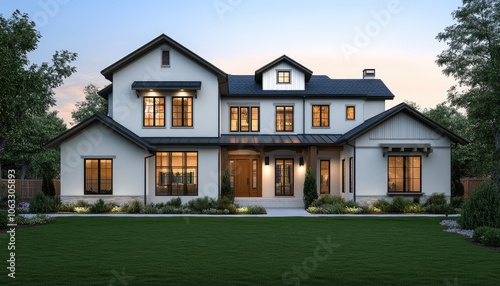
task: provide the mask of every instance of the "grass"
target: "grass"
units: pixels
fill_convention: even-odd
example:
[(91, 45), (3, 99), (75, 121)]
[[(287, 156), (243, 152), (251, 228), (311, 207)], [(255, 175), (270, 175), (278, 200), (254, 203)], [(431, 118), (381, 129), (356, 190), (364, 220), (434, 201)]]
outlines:
[[(169, 217), (161, 218), (127, 217), (60, 217), (51, 225), (16, 229), (16, 279), (8, 279), (6, 267), (6, 233), (0, 233), (0, 285), (288, 285), (496, 285), (500, 279), (500, 252), (469, 243), (463, 236), (441, 231), (445, 228), (439, 225), (440, 218), (321, 217), (309, 218), (243, 218)], [(328, 251), (321, 247), (321, 241), (336, 244)]]

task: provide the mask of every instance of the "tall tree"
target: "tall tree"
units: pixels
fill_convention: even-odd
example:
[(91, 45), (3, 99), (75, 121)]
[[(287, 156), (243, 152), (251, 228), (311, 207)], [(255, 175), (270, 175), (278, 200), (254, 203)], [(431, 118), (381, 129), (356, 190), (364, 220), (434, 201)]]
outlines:
[(446, 43), (449, 48), (438, 55), (437, 64), (443, 68), (443, 73), (448, 76), (453, 76), (458, 82), (458, 86), (451, 87), (449, 91), (449, 99), (451, 103), (466, 110), (473, 131), (475, 140), (480, 140), (483, 144), (494, 157), (495, 166), (490, 170), (496, 184), (500, 190), (500, 44), (500, 0), (463, 0), (463, 5), (451, 14), (456, 24), (446, 27), (444, 31), (437, 35), (437, 39)]
[(73, 124), (77, 124), (97, 113), (107, 114), (108, 110), (108, 103), (105, 99), (98, 95), (98, 89), (94, 84), (90, 84), (84, 87), (85, 100), (80, 102), (76, 102), (76, 110), (71, 111), (71, 115), (73, 120)]
[[(77, 55), (64, 50), (55, 52), (51, 64), (44, 62), (40, 65), (32, 64), (28, 61), (27, 55), (36, 49), (41, 36), (35, 27), (35, 23), (29, 19), (28, 15), (16, 10), (8, 20), (0, 14), (0, 81), (2, 85), (0, 92), (0, 152), (4, 152), (5, 144), (10, 140), (15, 140), (20, 137), (19, 132), (23, 126), (32, 125), (33, 116), (42, 116), (49, 108), (55, 104), (54, 89), (62, 85), (64, 80), (77, 70), (69, 64), (76, 59)], [(0, 162), (0, 175), (1, 173), (1, 160)]]

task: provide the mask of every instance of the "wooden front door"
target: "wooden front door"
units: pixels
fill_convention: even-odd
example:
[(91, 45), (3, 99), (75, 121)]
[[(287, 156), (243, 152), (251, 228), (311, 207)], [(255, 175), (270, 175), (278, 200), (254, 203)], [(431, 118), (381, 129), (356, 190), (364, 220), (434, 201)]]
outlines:
[(231, 178), (232, 183), (234, 189), (235, 197), (257, 197), (261, 196), (260, 188), (261, 184), (260, 179), (261, 176), (260, 171), (260, 158), (252, 156), (242, 156), (232, 157), (230, 156), (229, 160), (231, 172)]

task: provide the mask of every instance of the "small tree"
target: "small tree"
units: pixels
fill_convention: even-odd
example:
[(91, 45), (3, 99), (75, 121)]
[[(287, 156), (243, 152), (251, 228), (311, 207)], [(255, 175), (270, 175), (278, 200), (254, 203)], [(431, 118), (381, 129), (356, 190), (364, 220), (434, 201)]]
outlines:
[(223, 175), (222, 181), (221, 192), (221, 197), (226, 197), (230, 199), (232, 204), (233, 202), (234, 204), (234, 193), (231, 187), (230, 182), (230, 175), (228, 170), (226, 170)]
[(303, 191), (304, 193), (304, 207), (307, 209), (314, 200), (318, 198), (317, 190), (316, 179), (312, 172), (312, 168), (308, 168), (305, 178)]

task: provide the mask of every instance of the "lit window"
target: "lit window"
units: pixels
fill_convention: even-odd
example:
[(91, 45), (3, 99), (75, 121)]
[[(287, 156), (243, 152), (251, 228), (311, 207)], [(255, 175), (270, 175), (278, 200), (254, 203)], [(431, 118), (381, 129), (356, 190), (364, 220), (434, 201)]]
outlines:
[(172, 97), (172, 105), (173, 109), (172, 114), (172, 127), (193, 127), (193, 104), (192, 97)]
[(290, 83), (290, 71), (278, 71), (277, 74), (277, 82), (280, 83)]
[(349, 120), (355, 120), (355, 106), (347, 106), (346, 109), (346, 119)]
[(160, 196), (164, 195), (169, 196), (194, 196), (198, 195), (198, 152), (156, 152), (156, 195)]
[(84, 172), (84, 194), (94, 195), (97, 194), (112, 194), (112, 184), (113, 176), (112, 159), (85, 159), (84, 162), (85, 167)]
[(230, 132), (236, 132), (240, 131), (243, 132), (259, 132), (259, 107), (230, 107)]
[(275, 159), (275, 196), (293, 196), (294, 191), (293, 189), (294, 161), (293, 159)]
[(170, 66), (170, 51), (168, 50), (163, 50), (162, 53), (162, 66)]
[(144, 97), (143, 102), (144, 107), (143, 120), (143, 126), (148, 127), (158, 127), (165, 126), (165, 110), (164, 103), (165, 97)]
[(328, 127), (329, 125), (329, 105), (314, 105), (312, 106), (313, 116), (313, 124), (312, 122), (313, 127)]
[(286, 132), (293, 131), (293, 106), (277, 106), (276, 109), (276, 131), (281, 132)]
[(388, 156), (388, 192), (421, 192), (421, 156)]
[(323, 194), (329, 194), (330, 192), (330, 161), (328, 160), (321, 160), (320, 163), (320, 173), (321, 177), (320, 182), (320, 193)]

